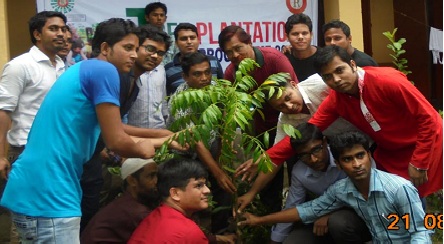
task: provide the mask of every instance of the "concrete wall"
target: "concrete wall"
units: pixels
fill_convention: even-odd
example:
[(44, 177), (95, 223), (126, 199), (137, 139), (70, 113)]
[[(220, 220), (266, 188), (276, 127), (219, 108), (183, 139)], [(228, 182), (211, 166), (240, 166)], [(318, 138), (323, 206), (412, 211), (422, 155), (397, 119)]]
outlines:
[(339, 19), (349, 25), (351, 30), (352, 40), (352, 45), (356, 48), (360, 50), (364, 50), (363, 39), (363, 32), (361, 8), (361, 0), (324, 0), (324, 5), (325, 21), (326, 23), (334, 19)]
[(7, 23), (6, 0), (0, 0), (0, 71), (3, 66), (9, 59), (10, 54), (9, 53), (9, 45), (8, 32)]
[(36, 0), (0, 0), (0, 69), (11, 59), (25, 52), (27, 52), (32, 45), (30, 39), (28, 27), (28, 21), (32, 16), (36, 14)]
[(371, 0), (371, 22), (372, 44), (373, 58), (379, 63), (392, 63), (392, 58), (388, 55), (392, 52), (387, 48), (388, 40), (382, 33), (388, 31), (392, 32), (394, 28), (393, 2), (392, 0), (391, 0)]

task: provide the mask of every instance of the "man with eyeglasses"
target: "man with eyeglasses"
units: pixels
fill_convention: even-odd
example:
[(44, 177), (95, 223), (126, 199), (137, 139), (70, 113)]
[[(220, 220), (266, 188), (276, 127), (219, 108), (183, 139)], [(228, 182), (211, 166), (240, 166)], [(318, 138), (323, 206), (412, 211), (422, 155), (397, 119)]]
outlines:
[(166, 129), (166, 119), (169, 113), (166, 101), (166, 80), (164, 67), (161, 63), (170, 45), (170, 38), (165, 32), (149, 27), (145, 26), (141, 28), (143, 42), (139, 47), (133, 70), (135, 78), (139, 77), (136, 82), (139, 88), (139, 92), (137, 98), (128, 113), (128, 124), (142, 128), (159, 129)]
[[(294, 208), (295, 206), (303, 203), (323, 194), (330, 185), (346, 177), (346, 174), (337, 167), (329, 149), (326, 138), (322, 133), (319, 128), (312, 124), (304, 122), (295, 127), (301, 134), (301, 138), (291, 138), (291, 144), (295, 152), (297, 162), (292, 170), (291, 177), (291, 184), (284, 209)], [(319, 218), (311, 224), (279, 223), (272, 227), (271, 238), (271, 243), (334, 243), (361, 243), (372, 240), (363, 220), (357, 216), (355, 211), (345, 208)], [(256, 195), (259, 190), (253, 185), (249, 192), (240, 198), (241, 202)]]
[[(165, 66), (167, 81), (166, 87), (167, 91), (167, 95), (169, 96), (175, 92), (179, 85), (186, 83), (182, 75), (182, 69), (181, 62), (182, 58), (185, 54), (198, 52), (199, 44), (198, 34), (197, 27), (190, 23), (181, 23), (175, 27), (174, 33), (175, 43), (179, 49), (179, 53), (174, 56), (173, 61), (166, 64)], [(223, 79), (223, 74), (222, 67), (216, 57), (207, 54), (207, 56), (210, 62), (210, 70), (213, 77), (219, 79)]]

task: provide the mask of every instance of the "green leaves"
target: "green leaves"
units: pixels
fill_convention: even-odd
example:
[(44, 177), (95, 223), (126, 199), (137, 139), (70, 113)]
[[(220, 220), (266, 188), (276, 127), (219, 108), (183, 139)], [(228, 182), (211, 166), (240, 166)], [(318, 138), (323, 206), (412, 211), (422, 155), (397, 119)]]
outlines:
[(156, 156), (160, 159), (167, 159), (174, 156), (168, 149), (168, 144), (173, 140), (182, 145), (189, 145), (192, 149), (198, 141), (203, 142), (208, 149), (210, 147), (209, 143), (216, 135), (221, 141), (219, 161), (220, 167), (229, 174), (233, 173), (235, 164), (243, 163), (236, 157), (238, 153), (233, 146), (237, 128), (241, 129), (242, 140), (241, 145), (237, 145), (238, 149), (243, 151), (247, 157), (252, 157), (259, 161), (259, 168), (266, 172), (272, 170), (272, 164), (269, 158), (262, 156), (269, 144), (269, 132), (263, 133), (264, 144), (255, 137), (245, 132), (251, 131), (253, 122), (253, 113), (258, 112), (263, 118), (262, 105), (274, 93), (281, 97), (283, 91), (280, 84), (285, 84), (290, 77), (288, 73), (282, 73), (271, 75), (268, 80), (259, 86), (250, 74), (259, 66), (253, 59), (244, 59), (239, 65), (235, 75), (235, 82), (224, 80), (217, 80), (214, 84), (201, 89), (188, 89), (172, 96), (170, 102), (172, 115), (175, 120), (170, 129), (177, 132), (173, 138), (164, 144), (157, 152)]
[(402, 49), (402, 45), (407, 42), (405, 38), (400, 38), (397, 42), (395, 39), (395, 35), (397, 31), (397, 27), (391, 32), (387, 31), (382, 34), (388, 38), (390, 42), (387, 46), (393, 53), (394, 54), (389, 54), (393, 59), (394, 61), (392, 62), (398, 70), (406, 75), (407, 75), (413, 72), (407, 70), (408, 66), (406, 65), (408, 61), (404, 58), (399, 56), (406, 53), (406, 51)]
[(293, 138), (298, 138), (298, 139), (302, 138), (302, 137), (301, 133), (290, 124), (283, 124), (282, 127), (283, 131), (288, 135)]

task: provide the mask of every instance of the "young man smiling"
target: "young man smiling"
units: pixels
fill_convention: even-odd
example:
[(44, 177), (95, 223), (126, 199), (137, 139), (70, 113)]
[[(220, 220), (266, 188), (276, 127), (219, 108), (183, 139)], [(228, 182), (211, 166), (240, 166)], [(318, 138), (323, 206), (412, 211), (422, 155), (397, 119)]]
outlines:
[[(231, 206), (231, 196), (236, 190), (236, 189), (230, 178), (221, 168), (216, 160), (219, 154), (218, 141), (219, 139), (214, 136), (211, 139), (209, 143), (210, 149), (206, 148), (203, 142), (198, 142), (196, 145), (195, 152), (200, 161), (205, 164), (211, 174), (209, 180), (211, 183), (211, 189), (213, 193), (213, 198), (216, 203), (217, 201), (217, 206)], [(188, 89), (200, 89), (210, 85), (212, 80), (210, 62), (209, 58), (205, 54), (198, 52), (186, 54), (182, 57), (181, 66), (183, 70), (183, 76), (185, 83), (181, 84), (171, 98), (169, 102), (173, 103), (175, 98), (175, 94)], [(212, 232), (215, 233), (228, 226), (228, 220), (231, 215), (230, 211), (225, 210), (212, 214)], [(179, 111), (174, 118), (170, 116), (172, 120), (185, 115), (190, 111)], [(216, 135), (217, 133), (212, 134)]]
[[(348, 132), (333, 137), (329, 144), (331, 152), (335, 160), (337, 167), (344, 171), (348, 177), (337, 182), (330, 186), (323, 195), (316, 199), (283, 211), (265, 216), (257, 217), (248, 213), (245, 214), (246, 220), (240, 222), (239, 225), (260, 225), (279, 222), (288, 222), (301, 221), (305, 223), (309, 223), (324, 215), (332, 212), (342, 207), (351, 207), (364, 220), (371, 233), (373, 243), (431, 243), (429, 230), (424, 227), (424, 219), (425, 215), (416, 189), (410, 182), (398, 176), (375, 169), (371, 167), (371, 158), (368, 139), (360, 132)], [(397, 230), (388, 229), (392, 221), (389, 216), (391, 214), (407, 220), (397, 222)]]
[(166, 125), (165, 121), (168, 115), (168, 109), (166, 101), (166, 80), (164, 67), (161, 63), (168, 49), (171, 44), (169, 36), (165, 32), (143, 26), (141, 29), (141, 38), (144, 39), (138, 50), (138, 56), (135, 61), (135, 65), (133, 69), (135, 77), (139, 77), (137, 84), (139, 87), (139, 92), (136, 100), (129, 111), (128, 116), (128, 124), (142, 128), (159, 129), (166, 129)]
[(367, 54), (363, 52), (358, 50), (352, 46), (352, 37), (351, 33), (350, 28), (347, 24), (339, 20), (333, 20), (323, 25), (322, 30), (324, 36), (325, 46), (335, 45), (344, 48), (354, 61), (358, 67), (370, 66), (378, 66), (377, 62), (373, 58)]
[(206, 185), (207, 173), (205, 169), (199, 162), (189, 159), (184, 159), (175, 158), (167, 161), (161, 164), (158, 171), (158, 181), (157, 185), (159, 194), (162, 200), (162, 204), (151, 212), (139, 225), (132, 235), (128, 243), (130, 244), (153, 243), (184, 243), (207, 244), (208, 240), (203, 232), (191, 218), (192, 214), (198, 211), (208, 208), (208, 197), (210, 190)]

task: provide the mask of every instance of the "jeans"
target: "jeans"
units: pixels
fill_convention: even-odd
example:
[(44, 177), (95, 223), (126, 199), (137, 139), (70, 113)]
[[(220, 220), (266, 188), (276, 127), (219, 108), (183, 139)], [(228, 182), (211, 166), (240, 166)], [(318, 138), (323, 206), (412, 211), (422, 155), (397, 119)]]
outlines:
[(12, 220), (15, 226), (22, 244), (41, 243), (79, 244), (80, 217), (64, 218), (51, 218), (31, 217), (18, 214), (12, 212)]

